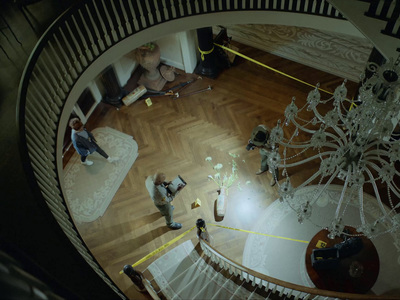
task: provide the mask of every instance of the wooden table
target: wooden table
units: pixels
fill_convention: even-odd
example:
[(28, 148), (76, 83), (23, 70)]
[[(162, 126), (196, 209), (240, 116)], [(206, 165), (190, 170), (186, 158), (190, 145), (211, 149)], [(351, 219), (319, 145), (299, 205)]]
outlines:
[[(312, 249), (318, 249), (316, 246), (319, 240), (326, 243), (325, 248), (333, 247), (334, 245), (343, 241), (340, 237), (335, 237), (335, 239), (329, 239), (328, 236), (329, 232), (326, 230), (320, 230), (312, 239), (307, 247), (305, 260), (307, 272), (311, 280), (317, 288), (322, 289), (341, 292), (356, 293), (367, 293), (375, 283), (379, 273), (379, 257), (375, 247), (371, 241), (365, 237), (361, 237), (363, 242), (363, 249), (358, 253), (352, 256), (346, 258), (340, 259), (339, 267), (331, 270), (315, 270), (312, 266), (311, 259)], [(351, 266), (353, 266), (357, 265), (362, 271), (357, 274), (350, 275)], [(351, 227), (345, 227), (352, 234), (357, 234), (355, 228)]]

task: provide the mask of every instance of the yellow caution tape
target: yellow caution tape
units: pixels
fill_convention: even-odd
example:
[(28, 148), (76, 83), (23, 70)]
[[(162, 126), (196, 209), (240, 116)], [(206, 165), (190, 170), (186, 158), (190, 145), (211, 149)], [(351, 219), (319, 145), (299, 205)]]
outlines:
[(299, 242), (308, 244), (310, 242), (306, 241), (295, 239), (283, 237), (272, 235), (255, 232), (251, 231), (234, 228), (220, 225), (207, 223), (207, 225), (210, 225), (227, 229), (235, 230), (237, 231), (251, 233), (265, 236), (277, 238), (282, 239)]
[(350, 107), (349, 110), (350, 112), (353, 107), (357, 107), (358, 106), (354, 103), (356, 102), (352, 102)]
[(210, 50), (206, 51), (202, 51), (198, 46), (198, 49), (201, 54), (201, 60), (204, 61), (204, 55), (207, 55), (211, 53), (212, 51), (213, 53), (214, 47)]
[[(251, 58), (225, 46), (214, 43), (216, 46), (220, 47), (225, 50), (235, 54), (257, 64), (275, 72), (304, 84), (314, 88), (316, 88), (316, 86), (301, 80), (297, 78), (280, 71), (262, 63), (256, 60)], [(331, 95), (333, 95), (333, 93), (325, 90), (321, 88), (318, 88), (318, 90), (322, 91)], [(345, 100), (349, 101), (348, 99)]]
[[(169, 242), (163, 245), (157, 249), (147, 255), (132, 265), (132, 267), (134, 267), (142, 263), (155, 255), (173, 244), (179, 240), (193, 230), (197, 226), (193, 226), (193, 227), (182, 234), (176, 237)], [(119, 274), (123, 274), (123, 270), (119, 272)]]

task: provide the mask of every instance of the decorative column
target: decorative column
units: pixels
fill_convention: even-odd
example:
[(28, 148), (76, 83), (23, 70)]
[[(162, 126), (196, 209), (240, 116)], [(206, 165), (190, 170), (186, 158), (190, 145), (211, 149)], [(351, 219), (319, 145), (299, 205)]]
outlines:
[(100, 76), (100, 80), (105, 90), (105, 94), (103, 98), (103, 102), (119, 107), (123, 105), (122, 104), (121, 98), (122, 99), (124, 95), (124, 91), (123, 90), (120, 86), (113, 67), (111, 66), (110, 66), (104, 70)]
[(212, 27), (201, 28), (197, 29), (197, 33), (199, 49), (201, 56), (200, 61), (195, 70), (195, 73), (204, 76), (209, 77), (213, 79), (217, 77), (219, 73), (219, 69), (217, 64), (217, 60), (216, 51), (214, 51), (213, 36)]

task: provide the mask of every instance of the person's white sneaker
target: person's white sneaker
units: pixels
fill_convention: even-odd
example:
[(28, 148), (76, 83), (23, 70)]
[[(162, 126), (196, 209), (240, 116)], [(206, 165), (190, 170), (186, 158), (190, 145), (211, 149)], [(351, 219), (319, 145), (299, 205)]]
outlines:
[(112, 163), (117, 161), (120, 159), (117, 157), (109, 157), (107, 158), (108, 162)]
[(85, 162), (80, 162), (84, 165), (89, 165), (87, 166), (93, 165), (93, 162), (89, 160), (85, 160)]

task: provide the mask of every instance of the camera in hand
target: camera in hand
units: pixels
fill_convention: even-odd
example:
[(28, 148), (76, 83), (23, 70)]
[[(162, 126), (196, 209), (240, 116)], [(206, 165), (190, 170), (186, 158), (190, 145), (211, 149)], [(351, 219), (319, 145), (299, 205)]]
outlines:
[(256, 145), (253, 144), (252, 140), (249, 140), (247, 145), (246, 148), (247, 151), (252, 150), (254, 150), (256, 146)]

